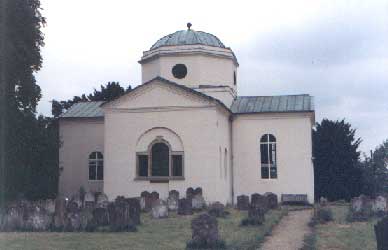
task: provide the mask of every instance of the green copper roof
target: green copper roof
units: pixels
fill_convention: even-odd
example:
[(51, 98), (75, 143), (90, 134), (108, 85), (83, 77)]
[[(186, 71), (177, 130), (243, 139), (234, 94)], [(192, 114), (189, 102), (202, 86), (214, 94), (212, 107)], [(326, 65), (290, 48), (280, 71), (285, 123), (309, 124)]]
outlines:
[(209, 33), (189, 29), (187, 30), (181, 30), (163, 37), (156, 42), (150, 49), (152, 50), (164, 46), (189, 45), (200, 44), (205, 45), (223, 48), (226, 46), (215, 36)]
[(103, 113), (101, 108), (99, 107), (105, 102), (103, 101), (91, 101), (89, 102), (80, 102), (72, 105), (65, 113), (60, 116), (62, 118), (88, 118), (103, 117)]

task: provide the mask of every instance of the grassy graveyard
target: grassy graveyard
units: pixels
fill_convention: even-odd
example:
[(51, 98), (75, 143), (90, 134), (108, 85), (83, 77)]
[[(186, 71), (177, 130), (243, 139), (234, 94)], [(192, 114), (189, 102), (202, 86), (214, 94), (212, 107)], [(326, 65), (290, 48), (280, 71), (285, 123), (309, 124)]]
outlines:
[(310, 239), (313, 243), (314, 247), (307, 249), (328, 250), (326, 249), (347, 250), (376, 250), (376, 241), (373, 227), (378, 219), (374, 218), (364, 222), (347, 222), (346, 218), (348, 214), (349, 204), (338, 204), (336, 205), (330, 205), (331, 210), (332, 208), (334, 221), (324, 224), (320, 224), (316, 225), (314, 239)]
[[(95, 249), (105, 250), (124, 249), (144, 250), (171, 249), (184, 249), (187, 241), (191, 238), (191, 231), (190, 224), (191, 220), (196, 214), (192, 216), (179, 216), (174, 213), (170, 214), (169, 218), (163, 219), (152, 219), (150, 215), (142, 213), (142, 224), (138, 228), (138, 232), (128, 233), (53, 233), (26, 233), (22, 232), (12, 233), (0, 233), (0, 249), (14, 250), (25, 249), (47, 250), (78, 249), (82, 250)], [(227, 218), (218, 220), (220, 235), (226, 242), (228, 249), (256, 249), (265, 236), (271, 232), (271, 228), (278, 223), (287, 210), (270, 210), (266, 215), (266, 219), (265, 224), (255, 227), (256, 226), (241, 227), (240, 223), (243, 218), (247, 216), (247, 212), (229, 209), (230, 214)]]

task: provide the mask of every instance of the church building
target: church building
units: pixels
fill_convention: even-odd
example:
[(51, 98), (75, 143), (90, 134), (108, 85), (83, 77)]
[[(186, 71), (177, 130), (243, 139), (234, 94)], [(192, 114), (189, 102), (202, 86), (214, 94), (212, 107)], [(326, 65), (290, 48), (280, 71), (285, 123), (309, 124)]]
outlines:
[(233, 51), (212, 34), (193, 30), (188, 23), (188, 28), (162, 37), (141, 57), (142, 83), (131, 91), (111, 102), (83, 102), (75, 104), (62, 115), (59, 120), (61, 145), (59, 153), (60, 180), (59, 193), (66, 196), (74, 195), (82, 186), (86, 191), (103, 192), (112, 200), (117, 196), (136, 197), (143, 191), (157, 191), (161, 198), (167, 198), (169, 190), (178, 190), (183, 197), (188, 187), (201, 187), (206, 202), (234, 203), (239, 195), (257, 193), (273, 192), (280, 198), (282, 194), (305, 194), (311, 204), (314, 200), (314, 180), (312, 156), (312, 127), (315, 121), (313, 98), (309, 95), (257, 96), (238, 96), (238, 88), (245, 83), (237, 81), (239, 63)]

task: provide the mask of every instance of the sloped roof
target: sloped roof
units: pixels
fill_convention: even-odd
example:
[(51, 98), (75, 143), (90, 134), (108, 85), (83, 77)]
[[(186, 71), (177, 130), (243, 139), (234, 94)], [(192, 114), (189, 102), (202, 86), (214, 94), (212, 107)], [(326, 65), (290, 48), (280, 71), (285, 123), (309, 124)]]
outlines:
[(59, 117), (64, 118), (86, 118), (103, 117), (103, 112), (101, 108), (99, 107), (105, 102), (103, 101), (91, 101), (89, 102), (81, 102), (74, 104), (64, 113)]
[(313, 112), (314, 110), (313, 97), (306, 94), (296, 95), (274, 96), (239, 96), (233, 103), (231, 107), (232, 113), (236, 114), (259, 113), (265, 113), (288, 112)]

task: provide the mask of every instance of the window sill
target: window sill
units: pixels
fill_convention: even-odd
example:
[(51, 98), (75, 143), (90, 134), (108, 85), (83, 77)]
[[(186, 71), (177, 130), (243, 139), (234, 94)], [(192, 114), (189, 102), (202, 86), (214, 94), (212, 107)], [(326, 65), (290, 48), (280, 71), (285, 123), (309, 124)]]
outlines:
[(183, 177), (159, 177), (156, 176), (152, 177), (137, 177), (133, 179), (136, 181), (162, 181), (179, 180), (185, 180), (185, 178)]
[(88, 180), (88, 182), (99, 183), (99, 182), (103, 182), (105, 180)]

